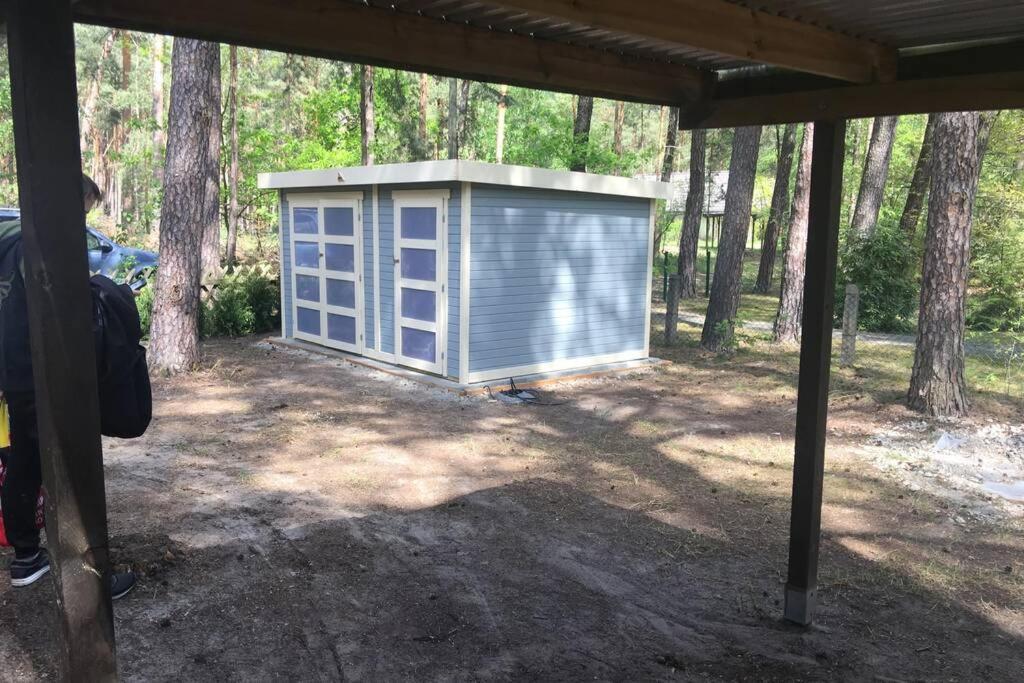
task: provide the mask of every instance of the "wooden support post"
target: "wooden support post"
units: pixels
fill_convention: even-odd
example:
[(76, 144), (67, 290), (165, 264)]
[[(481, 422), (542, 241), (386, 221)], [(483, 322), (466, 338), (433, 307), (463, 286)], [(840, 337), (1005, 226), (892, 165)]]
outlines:
[(815, 605), (820, 534), (820, 523), (832, 337), (835, 278), (837, 259), (845, 127), (845, 121), (815, 121), (814, 130), (801, 349), (797, 406), (788, 578), (786, 585), (784, 615), (787, 620), (803, 625), (811, 624)]
[(23, 250), (43, 477), (47, 495), (47, 533), (61, 625), (60, 654), (63, 680), (109, 681), (117, 678), (113, 621), (110, 594), (107, 526), (92, 320), (92, 301), (89, 289), (80, 156), (74, 34), (70, 0), (11, 0), (8, 4), (7, 27), (14, 129), (23, 236)]
[(674, 273), (668, 276), (666, 303), (665, 334), (665, 341), (666, 345), (671, 345), (677, 340), (678, 313), (679, 291), (679, 275)]

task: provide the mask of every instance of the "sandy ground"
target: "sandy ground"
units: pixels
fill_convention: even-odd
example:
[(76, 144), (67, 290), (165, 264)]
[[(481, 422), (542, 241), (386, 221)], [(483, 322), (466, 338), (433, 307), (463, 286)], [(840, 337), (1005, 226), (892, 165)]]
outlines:
[[(192, 376), (156, 382), (156, 419), (144, 439), (105, 443), (112, 548), (116, 559), (143, 574), (137, 592), (115, 605), (121, 673), (129, 681), (396, 680), (701, 680), (1018, 680), (1024, 664), (1024, 539), (1016, 502), (1003, 499), (993, 515), (961, 515), (960, 500), (942, 489), (913, 488), (904, 471), (880, 466), (876, 450), (907, 451), (890, 432), (909, 431), (923, 450), (942, 425), (906, 429), (916, 418), (899, 408), (862, 401), (834, 406), (825, 487), (819, 618), (811, 629), (791, 627), (779, 619), (786, 564), (795, 379), (764, 367), (732, 367), (680, 350), (673, 365), (609, 379), (561, 383), (553, 388), (556, 406), (513, 406), (481, 398), (461, 398), (323, 357), (257, 345), (252, 339), (207, 345), (208, 367)], [(55, 678), (50, 579), (27, 589), (0, 588), (0, 680), (23, 681)]]

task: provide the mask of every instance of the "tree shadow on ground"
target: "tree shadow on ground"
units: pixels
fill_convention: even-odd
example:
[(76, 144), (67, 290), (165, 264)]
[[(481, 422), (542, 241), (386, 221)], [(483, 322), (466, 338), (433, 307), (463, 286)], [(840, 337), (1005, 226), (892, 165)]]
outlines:
[[(712, 401), (716, 389), (673, 375), (590, 383), (566, 391), (566, 404), (538, 409), (446, 397), (333, 363), (275, 355), (259, 364), (248, 346), (214, 346), (219, 374), (160, 384), (156, 428), (144, 440), (107, 451), (114, 557), (146, 573), (136, 595), (117, 606), (119, 658), (127, 680), (578, 679), (724, 678), (757, 680), (898, 678), (1011, 679), (1022, 666), (1020, 633), (924, 575), (936, 540), (894, 483), (830, 469), (822, 550), (821, 607), (815, 627), (801, 630), (780, 621), (787, 529), (792, 417), (785, 402), (765, 407), (758, 395)], [(53, 674), (54, 654), (44, 585), (26, 593), (4, 594), (0, 652), (10, 652), (16, 681)], [(1020, 551), (1019, 540), (987, 536), (949, 541), (955, 551), (998, 563)], [(985, 598), (1012, 613), (1018, 594), (987, 583)], [(889, 552), (897, 541), (907, 562), (878, 560), (865, 546)], [(771, 430), (786, 430), (786, 437), (768, 449)]]

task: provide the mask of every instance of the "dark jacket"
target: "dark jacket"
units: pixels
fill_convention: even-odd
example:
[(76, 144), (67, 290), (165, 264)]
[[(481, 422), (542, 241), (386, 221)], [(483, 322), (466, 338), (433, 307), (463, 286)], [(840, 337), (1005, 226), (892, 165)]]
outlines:
[(0, 390), (7, 392), (17, 392), (32, 391), (34, 387), (29, 332), (26, 291), (23, 273), (21, 227), (20, 221), (0, 222)]

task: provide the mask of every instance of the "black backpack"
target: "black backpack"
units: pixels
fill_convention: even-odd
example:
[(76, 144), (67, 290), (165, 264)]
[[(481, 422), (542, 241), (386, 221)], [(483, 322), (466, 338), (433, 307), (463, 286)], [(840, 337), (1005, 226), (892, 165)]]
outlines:
[(130, 287), (118, 284), (103, 275), (94, 275), (90, 281), (93, 304), (93, 329), (96, 349), (101, 431), (103, 435), (124, 438), (137, 438), (145, 432), (152, 418), (152, 394), (145, 349), (141, 344), (142, 330), (134, 295)]

